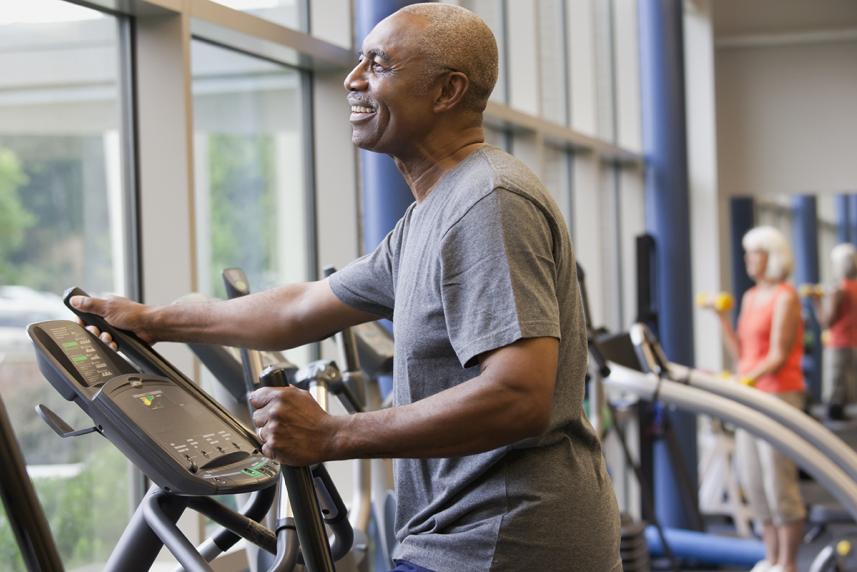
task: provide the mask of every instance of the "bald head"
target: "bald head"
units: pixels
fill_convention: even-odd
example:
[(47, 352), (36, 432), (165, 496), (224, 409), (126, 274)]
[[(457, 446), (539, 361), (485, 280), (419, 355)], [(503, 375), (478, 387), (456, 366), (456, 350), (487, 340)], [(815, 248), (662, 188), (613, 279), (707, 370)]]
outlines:
[(498, 50), (494, 35), (484, 21), (471, 11), (454, 5), (437, 3), (422, 3), (406, 6), (389, 17), (391, 19), (407, 14), (421, 25), (419, 29), (413, 29), (413, 44), (426, 62), (426, 80), (431, 81), (440, 73), (450, 70), (462, 72), (469, 80), (468, 90), (462, 100), (463, 109), (480, 113), (484, 110), (498, 77)]

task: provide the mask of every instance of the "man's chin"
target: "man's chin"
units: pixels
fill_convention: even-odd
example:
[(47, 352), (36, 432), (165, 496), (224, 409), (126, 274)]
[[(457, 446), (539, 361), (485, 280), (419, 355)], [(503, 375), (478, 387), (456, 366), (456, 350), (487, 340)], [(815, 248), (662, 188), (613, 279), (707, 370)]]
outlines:
[(364, 150), (371, 151), (377, 151), (374, 142), (366, 140), (365, 138), (361, 137), (354, 133), (352, 135), (352, 143), (357, 147)]

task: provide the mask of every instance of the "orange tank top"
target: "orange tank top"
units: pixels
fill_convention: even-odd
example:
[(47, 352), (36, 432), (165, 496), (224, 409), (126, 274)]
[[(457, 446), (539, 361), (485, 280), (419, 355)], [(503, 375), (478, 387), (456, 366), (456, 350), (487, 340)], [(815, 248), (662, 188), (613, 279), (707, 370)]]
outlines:
[(840, 318), (829, 327), (830, 334), (828, 345), (832, 347), (840, 348), (857, 346), (857, 280), (849, 279), (845, 279), (839, 284), (844, 294), (841, 300), (841, 307), (839, 311)]
[[(769, 354), (774, 311), (779, 297), (795, 290), (789, 284), (780, 284), (772, 294), (765, 298), (756, 286), (751, 288), (745, 296), (738, 323), (737, 333), (739, 341), (740, 352), (738, 368), (739, 374), (746, 374)], [(784, 364), (776, 371), (763, 376), (757, 380), (755, 387), (763, 391), (774, 393), (797, 391), (803, 391), (805, 387), (801, 367), (804, 340), (803, 323), (801, 319), (791, 348)]]

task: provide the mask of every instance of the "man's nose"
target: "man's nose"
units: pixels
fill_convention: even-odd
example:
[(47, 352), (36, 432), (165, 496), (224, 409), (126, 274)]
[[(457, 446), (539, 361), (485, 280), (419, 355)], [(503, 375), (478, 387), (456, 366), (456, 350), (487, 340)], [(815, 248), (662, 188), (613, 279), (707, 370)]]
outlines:
[(363, 89), (365, 87), (364, 68), (365, 68), (362, 61), (356, 65), (346, 77), (344, 81), (344, 86), (347, 91), (354, 91)]

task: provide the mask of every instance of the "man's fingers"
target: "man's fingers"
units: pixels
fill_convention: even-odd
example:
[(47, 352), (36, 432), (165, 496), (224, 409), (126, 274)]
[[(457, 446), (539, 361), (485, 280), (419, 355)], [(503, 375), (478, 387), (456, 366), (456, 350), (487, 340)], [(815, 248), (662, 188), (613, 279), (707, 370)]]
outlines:
[(278, 388), (268, 387), (263, 387), (249, 394), (248, 398), (251, 404), (257, 409), (261, 408), (268, 404), (278, 392)]
[(74, 307), (80, 310), (89, 312), (93, 310), (94, 300), (91, 298), (86, 296), (76, 295), (78, 296), (73, 296), (69, 299), (69, 303)]
[[(262, 409), (258, 409), (253, 413), (252, 418), (255, 426), (261, 428), (267, 423), (268, 417), (267, 412)], [(260, 434), (261, 437), (261, 431)]]

